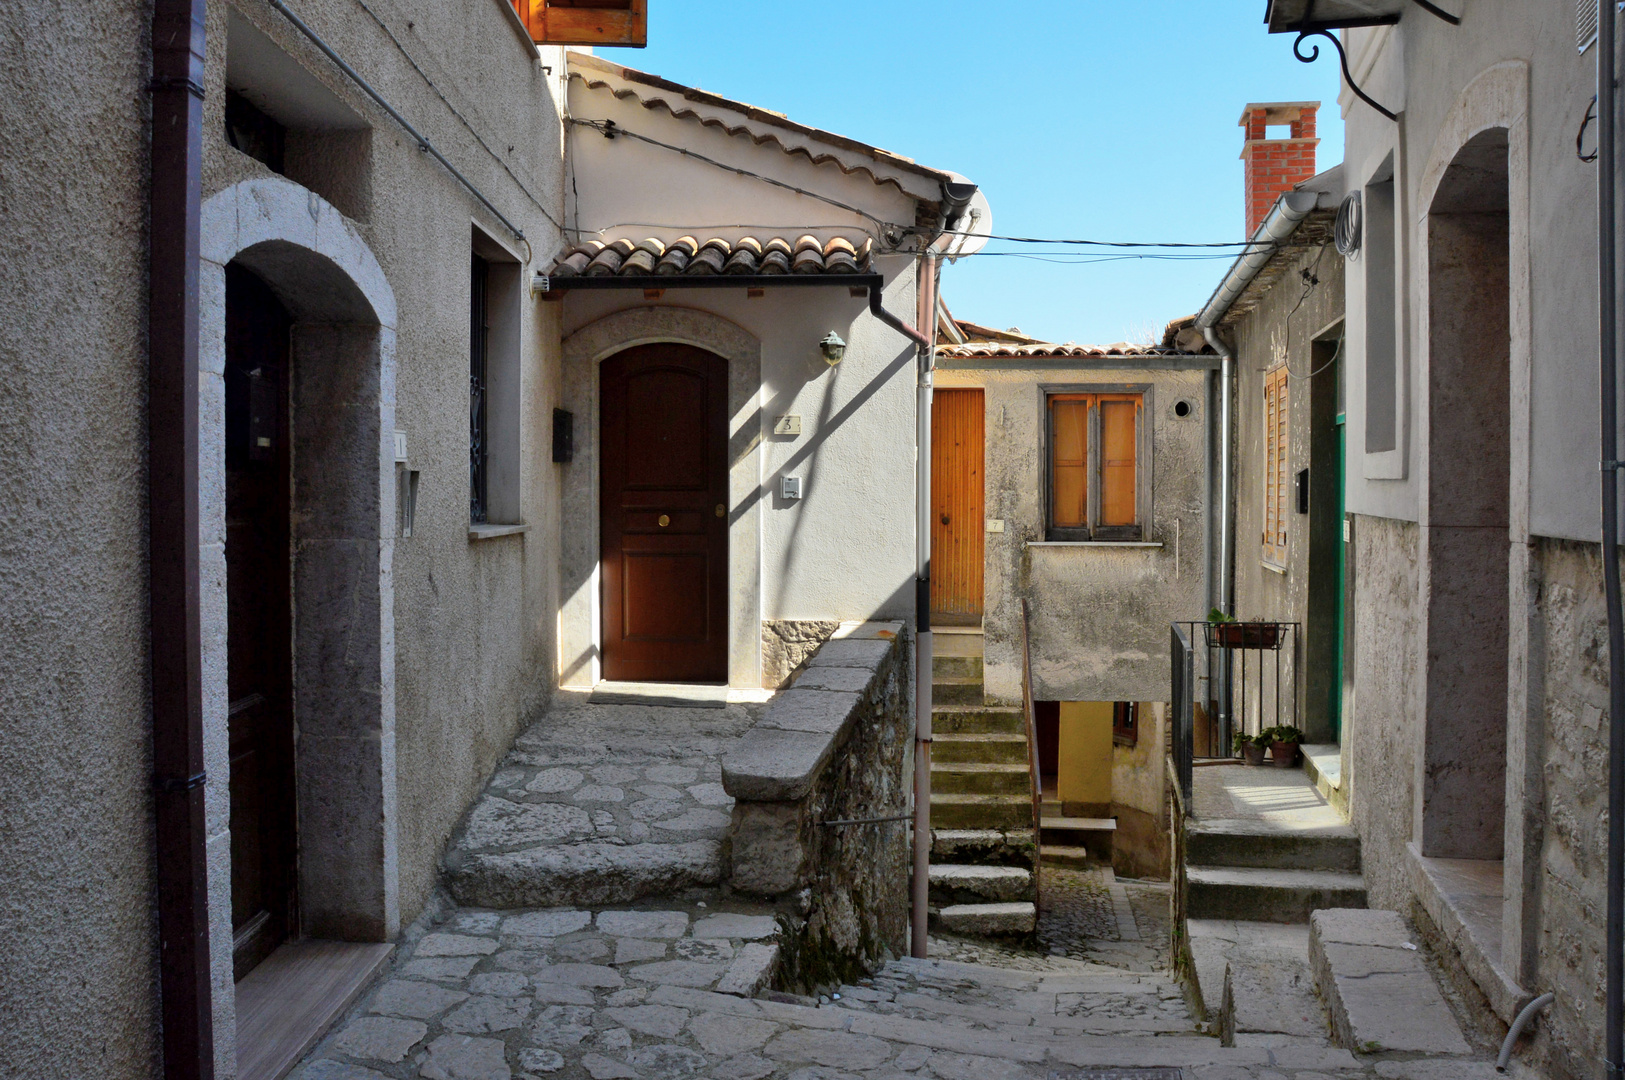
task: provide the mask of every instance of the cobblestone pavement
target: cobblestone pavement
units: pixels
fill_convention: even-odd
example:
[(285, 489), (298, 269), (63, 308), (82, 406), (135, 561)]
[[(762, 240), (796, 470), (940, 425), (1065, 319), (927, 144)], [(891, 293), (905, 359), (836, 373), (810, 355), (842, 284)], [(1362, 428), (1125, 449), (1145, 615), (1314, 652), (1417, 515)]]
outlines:
[[(1272, 1045), (1224, 1047), (1196, 1033), (1179, 987), (1161, 967), (1155, 942), (1122, 942), (1144, 961), (1136, 968), (1126, 952), (1111, 965), (980, 943), (977, 964), (941, 958), (966, 947), (962, 939), (932, 939), (932, 960), (895, 960), (871, 977), (814, 1000), (764, 989), (777, 951), (775, 919), (760, 907), (694, 896), (658, 907), (497, 911), (463, 908), (402, 946), (391, 969), (292, 1075), (293, 1080), (659, 1080), (1075, 1080), (1084, 1067), (1163, 1066), (1175, 1080), (1494, 1080), (1489, 1060), (1364, 1061), (1315, 1039), (1276, 1039)], [(1129, 883), (1126, 888), (1140, 925), (1166, 903), (1166, 893)]]
[(721, 755), (750, 727), (765, 705), (734, 705), (721, 709), (592, 704), (580, 693), (560, 692), (542, 720), (520, 735), (465, 820), (446, 855), (447, 884), (460, 902), (496, 908), (627, 903), (648, 895), (670, 895), (687, 887), (717, 885), (723, 871), (723, 849), (733, 801), (721, 787)]

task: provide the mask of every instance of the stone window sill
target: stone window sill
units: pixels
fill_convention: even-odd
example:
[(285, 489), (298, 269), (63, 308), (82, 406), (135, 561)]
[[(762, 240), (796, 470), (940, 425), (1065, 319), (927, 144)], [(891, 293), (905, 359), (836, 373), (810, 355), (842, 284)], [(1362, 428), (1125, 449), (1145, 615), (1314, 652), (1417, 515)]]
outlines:
[(1071, 548), (1164, 548), (1163, 542), (1137, 541), (1027, 541), (1026, 547)]
[(1288, 571), (1285, 565), (1275, 563), (1268, 560), (1261, 560), (1261, 565), (1264, 569), (1283, 576), (1287, 575)]
[(529, 532), (530, 526), (526, 524), (470, 524), (468, 534), (468, 538), (471, 543), (500, 537), (523, 534)]

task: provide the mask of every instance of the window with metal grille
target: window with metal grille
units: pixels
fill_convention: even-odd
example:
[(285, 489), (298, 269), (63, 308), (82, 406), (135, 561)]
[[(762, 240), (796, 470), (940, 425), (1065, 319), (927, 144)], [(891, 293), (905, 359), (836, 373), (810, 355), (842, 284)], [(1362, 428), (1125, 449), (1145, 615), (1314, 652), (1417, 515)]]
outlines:
[(477, 255), (472, 255), (471, 263), (470, 441), (470, 521), (481, 525), (488, 521), (488, 437), (487, 366), (489, 329), (487, 319), (487, 299), (489, 288), (489, 263)]
[(1287, 553), (1287, 525), (1291, 485), (1288, 439), (1289, 409), (1288, 369), (1283, 365), (1266, 373), (1264, 383), (1264, 416), (1265, 452), (1263, 554), (1265, 561), (1284, 567)]
[(1137, 540), (1142, 539), (1140, 477), (1142, 393), (1053, 393), (1048, 397), (1048, 517), (1046, 535), (1049, 540)]

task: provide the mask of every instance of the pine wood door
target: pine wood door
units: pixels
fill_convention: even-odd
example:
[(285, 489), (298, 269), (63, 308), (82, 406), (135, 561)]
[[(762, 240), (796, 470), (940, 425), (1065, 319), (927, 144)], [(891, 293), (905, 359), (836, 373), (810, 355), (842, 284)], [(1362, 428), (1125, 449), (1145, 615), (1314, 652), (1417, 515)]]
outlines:
[(985, 426), (983, 389), (938, 389), (933, 394), (932, 425), (931, 617), (934, 623), (949, 625), (980, 625), (983, 613), (985, 500), (984, 490)]
[(727, 362), (693, 346), (661, 344), (632, 348), (600, 364), (602, 469), (600, 510), (603, 578), (603, 668), (605, 679), (623, 681), (727, 683), (728, 510), (727, 477)]
[(290, 496), (288, 387), (290, 318), (271, 290), (252, 273), (232, 265), (228, 267), (225, 387), (227, 637), (234, 968), (239, 979), (296, 931), (296, 832), (291, 677)]

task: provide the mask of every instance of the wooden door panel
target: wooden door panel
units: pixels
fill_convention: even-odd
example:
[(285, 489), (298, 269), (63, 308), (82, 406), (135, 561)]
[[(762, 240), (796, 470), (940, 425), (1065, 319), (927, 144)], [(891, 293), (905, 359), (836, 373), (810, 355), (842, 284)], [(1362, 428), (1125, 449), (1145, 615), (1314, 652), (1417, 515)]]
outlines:
[(602, 467), (600, 502), (603, 580), (603, 669), (609, 680), (680, 682), (727, 682), (727, 363), (723, 359), (693, 347), (665, 344), (637, 347), (605, 360), (600, 366)]
[(238, 266), (227, 267), (227, 338), (225, 382), (227, 653), (234, 970), (239, 979), (297, 931), (296, 828), (291, 685), (290, 465), (288, 395), (290, 318), (266, 284)]
[(937, 389), (932, 398), (932, 522), (931, 601), (933, 621), (945, 624), (979, 624), (983, 611), (985, 501), (984, 484), (985, 428), (983, 389)]

